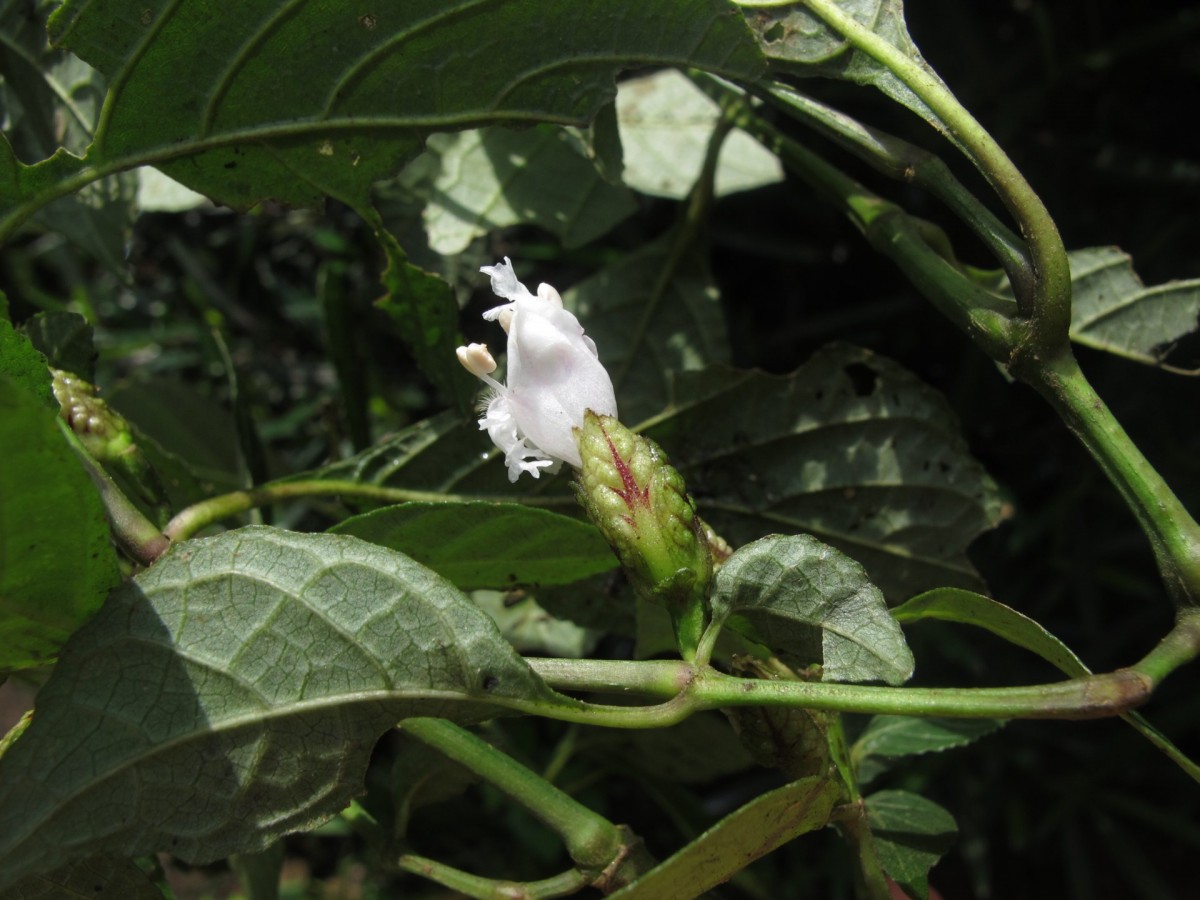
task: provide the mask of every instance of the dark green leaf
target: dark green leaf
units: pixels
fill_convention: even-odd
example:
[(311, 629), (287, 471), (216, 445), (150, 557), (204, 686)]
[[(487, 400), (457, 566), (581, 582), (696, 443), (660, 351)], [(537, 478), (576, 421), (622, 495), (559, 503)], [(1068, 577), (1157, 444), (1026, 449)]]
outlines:
[(109, 541), (109, 529), (100, 497), (60, 430), (56, 415), (14, 382), (0, 375), (0, 626), (0, 671), (42, 665), (54, 659), (62, 642), (99, 607), (107, 591), (119, 580), (116, 557)]
[(297, 534), (258, 526), (176, 545), (156, 564), (112, 595), (100, 614), (74, 636), (38, 699), (36, 719), (0, 763), (0, 886), (86, 853), (142, 854), (164, 849), (192, 862), (260, 849), (283, 834), (320, 823), (359, 793), (368, 756), (380, 733), (411, 714), (469, 718), (539, 700), (561, 702), (506, 644), (491, 621), (449, 583), (400, 554), (347, 536)]
[(36, 349), (41, 352), (52, 367), (77, 375), (89, 382), (95, 382), (95, 370), (96, 352), (93, 342), (93, 329), (83, 317), (75, 313), (65, 312), (43, 312), (36, 315), (23, 324), (22, 330)]
[(114, 857), (92, 857), (75, 862), (71, 862), (48, 874), (26, 878), (3, 892), (3, 900), (80, 900), (85, 897), (91, 900), (162, 900), (163, 894), (141, 869), (130, 860)]
[[(523, 223), (534, 223), (552, 232), (568, 248), (583, 245), (603, 235), (637, 208), (631, 193), (622, 186), (606, 182), (593, 164), (571, 145), (571, 136), (559, 128), (545, 126), (518, 132), (499, 127), (433, 136), (426, 152), (435, 159), (431, 179), (413, 186), (428, 201), (423, 215), (431, 249), (444, 255), (460, 253), (476, 238), (498, 228)], [(429, 172), (430, 162), (422, 160), (415, 164)]]
[(948, 584), (978, 587), (980, 581), (964, 552), (974, 537), (1001, 521), (1001, 502), (994, 483), (970, 454), (944, 398), (894, 362), (860, 349), (837, 345), (820, 351), (791, 376), (783, 377), (718, 368), (676, 376), (673, 406), (644, 432), (660, 444), (683, 475), (704, 519), (735, 546), (773, 532), (809, 532), (865, 565), (872, 581), (894, 602), (927, 588)]
[[(745, 14), (769, 61), (790, 73), (838, 78), (874, 87), (942, 130), (940, 119), (889, 69), (866, 53), (854, 47), (846, 37), (828, 25), (815, 13), (797, 5), (783, 9), (746, 9)], [(922, 68), (925, 78), (940, 82), (940, 78), (923, 59), (907, 31), (902, 0), (838, 0), (837, 5), (839, 11), (899, 50)]]
[(727, 816), (691, 843), (632, 884), (612, 895), (615, 900), (660, 900), (667, 897), (697, 896), (727, 881), (749, 864), (802, 834), (825, 827), (839, 792), (838, 783), (821, 777), (810, 777), (793, 782), (759, 797)]
[(590, 755), (596, 757), (609, 767), (619, 770), (631, 768), (657, 782), (665, 781), (686, 784), (701, 784), (750, 768), (754, 763), (728, 722), (719, 712), (695, 715), (672, 727), (644, 730), (592, 729), (580, 743)]
[(48, 408), (57, 410), (58, 406), (51, 389), (51, 377), (45, 356), (37, 350), (26, 336), (15, 329), (7, 318), (0, 318), (0, 378), (7, 379), (9, 389), (22, 391)]
[(594, 525), (558, 514), (517, 504), (469, 503), (408, 503), (381, 509), (348, 519), (329, 529), (334, 533), (348, 534), (404, 553), (466, 590), (485, 588), (502, 589), (543, 584), (566, 584), (616, 567), (616, 561), (608, 545)]
[(865, 799), (868, 819), (880, 860), (886, 872), (915, 900), (928, 900), (928, 872), (955, 842), (957, 829), (954, 818), (941, 806), (919, 795), (899, 790), (878, 791)]
[(732, 615), (749, 624), (758, 638), (787, 663), (802, 668), (815, 663), (822, 665), (824, 681), (881, 681), (898, 686), (910, 678), (915, 664), (899, 627), (889, 614), (882, 595), (869, 581), (865, 570), (856, 562), (809, 535), (769, 536), (737, 550), (716, 573), (711, 601), (714, 626), (724, 624)]
[(578, 314), (597, 347), (600, 358), (612, 377), (622, 421), (632, 426), (661, 411), (670, 399), (672, 374), (730, 360), (728, 341), (718, 290), (711, 276), (706, 255), (684, 228), (676, 227), (661, 237), (570, 288), (564, 295), (564, 305)]

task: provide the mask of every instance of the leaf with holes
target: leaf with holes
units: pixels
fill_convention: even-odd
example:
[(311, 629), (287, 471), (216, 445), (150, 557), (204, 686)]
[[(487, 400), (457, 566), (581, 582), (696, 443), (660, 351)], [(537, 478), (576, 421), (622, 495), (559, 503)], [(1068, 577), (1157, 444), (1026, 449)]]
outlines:
[(347, 536), (297, 534), (256, 526), (174, 546), (155, 565), (112, 594), (100, 614), (73, 637), (38, 699), (34, 722), (0, 761), (0, 887), (83, 855), (114, 853), (137, 855), (165, 849), (194, 863), (261, 848), (283, 834), (313, 826), (340, 810), (360, 791), (369, 753), (380, 735), (402, 717), (416, 714), (468, 719), (537, 701), (571, 703), (550, 691), (505, 642), (490, 620), (449, 583), (400, 554)]
[(801, 669), (815, 663), (822, 666), (822, 679), (830, 681), (861, 681), (880, 680), (896, 686), (911, 677), (914, 661), (898, 625), (891, 617), (881, 594), (869, 581), (862, 567), (836, 550), (807, 535), (766, 537), (739, 549), (716, 571), (711, 601), (714, 627), (719, 627), (736, 615), (740, 628), (766, 645), (787, 663)]

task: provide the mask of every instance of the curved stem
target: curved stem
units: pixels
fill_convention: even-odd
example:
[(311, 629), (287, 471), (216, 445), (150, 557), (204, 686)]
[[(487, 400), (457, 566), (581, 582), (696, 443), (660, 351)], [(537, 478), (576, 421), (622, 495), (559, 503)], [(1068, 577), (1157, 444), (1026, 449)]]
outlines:
[(1071, 281), (1066, 254), (1057, 227), (1039, 197), (1001, 148), (928, 66), (913, 58), (842, 11), (833, 0), (804, 0), (804, 4), (857, 49), (889, 70), (927, 106), (997, 192), (1018, 223), (1028, 246), (1034, 277), (1033, 294), (1018, 294), (1022, 314), (1029, 319), (1029, 339), (1018, 350), (1036, 357), (1052, 357), (1068, 346), (1070, 321)]

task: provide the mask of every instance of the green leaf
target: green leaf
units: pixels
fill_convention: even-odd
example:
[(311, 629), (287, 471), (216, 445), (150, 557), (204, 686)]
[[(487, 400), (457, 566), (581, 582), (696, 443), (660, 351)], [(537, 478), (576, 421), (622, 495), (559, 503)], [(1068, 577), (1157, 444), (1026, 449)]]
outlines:
[(869, 582), (865, 570), (856, 562), (809, 535), (765, 537), (737, 550), (716, 573), (711, 601), (714, 627), (722, 625), (732, 616), (749, 623), (757, 637), (786, 662), (800, 668), (819, 663), (823, 668), (822, 679), (829, 681), (861, 681), (880, 680), (893, 685), (903, 684), (912, 674), (914, 661), (898, 625), (890, 616), (881, 593)]
[[(52, 662), (64, 640), (98, 608), (108, 590), (119, 581), (116, 556), (110, 544), (108, 523), (96, 490), (60, 431), (57, 416), (14, 381), (0, 375), (0, 614), (0, 672)], [(0, 320), (0, 330), (9, 326)]]
[(469, 502), (465, 503), (409, 503), (384, 508), (345, 520), (329, 530), (333, 533), (347, 534), (402, 552), (442, 575), (463, 590), (565, 584), (614, 568), (617, 560), (597, 529), (591, 524), (544, 510), (508, 503)]
[(809, 532), (860, 562), (878, 587), (894, 601), (938, 585), (980, 586), (980, 579), (964, 553), (971, 540), (1001, 520), (1001, 502), (995, 485), (968, 450), (945, 399), (896, 363), (861, 349), (837, 345), (821, 350), (790, 377), (718, 368), (676, 376), (673, 406), (644, 431), (668, 452), (674, 465), (681, 471), (704, 519), (734, 547), (774, 531)]
[(1065, 644), (1035, 621), (991, 598), (965, 590), (950, 588), (939, 588), (920, 594), (892, 610), (892, 616), (898, 623), (905, 624), (926, 619), (936, 619), (972, 625), (985, 629), (1007, 641), (1036, 654), (1071, 677), (1080, 677), (1090, 674), (1090, 670)]
[(875, 792), (865, 799), (869, 824), (874, 837), (875, 847), (885, 871), (911, 896), (919, 900), (928, 900), (928, 872), (953, 844), (957, 836), (957, 827), (953, 818), (943, 807), (919, 795), (897, 789)]
[(3, 900), (78, 900), (85, 897), (91, 900), (162, 900), (163, 894), (142, 870), (130, 860), (114, 857), (91, 857), (69, 863), (51, 873), (26, 878), (3, 892)]
[(707, 253), (684, 228), (678, 227), (570, 288), (563, 296), (565, 306), (579, 315), (598, 350), (599, 356), (613, 379), (622, 421), (631, 426), (663, 410), (670, 399), (672, 374), (730, 360), (730, 353), (719, 293), (708, 266)]
[(35, 348), (44, 355), (50, 366), (75, 374), (89, 382), (94, 382), (96, 353), (93, 341), (93, 328), (80, 314), (68, 312), (43, 312), (37, 314), (25, 322), (21, 329)]
[[(577, 247), (596, 239), (634, 212), (636, 205), (628, 189), (605, 181), (594, 165), (573, 148), (570, 136), (559, 128), (544, 126), (519, 132), (499, 127), (432, 136), (426, 152), (435, 160), (432, 180), (412, 186), (428, 201), (423, 215), (430, 248), (445, 256), (462, 252), (474, 239), (496, 229), (521, 223), (537, 224), (558, 237), (566, 248)], [(413, 164), (428, 172), (431, 161), (419, 160)]]
[(494, 123), (531, 121), (586, 122), (614, 92), (613, 78), (621, 68), (639, 65), (692, 65), (752, 81), (762, 70), (762, 57), (739, 16), (718, 0), (648, 0), (547, 5), (530, 0), (482, 7), (473, 1), (408, 3), (354, 14), (333, 3), (296, 5), (285, 0), (262, 0), (230, 6), (171, 0), (125, 0), (100, 5), (70, 0), (50, 20), (51, 37), (108, 75), (112, 86), (104, 121), (86, 163), (109, 170), (154, 163), (175, 179), (224, 203), (244, 206), (266, 197), (307, 205), (327, 193), (344, 198), (365, 198), (373, 181), (393, 173), (416, 153), (428, 132)]
[[(816, 13), (797, 5), (784, 9), (745, 9), (745, 15), (767, 58), (774, 66), (792, 74), (837, 78), (875, 87), (887, 96), (911, 110), (938, 129), (943, 130), (940, 120), (893, 72), (864, 52), (855, 48), (847, 38), (828, 25)], [(837, 0), (836, 5), (839, 11), (902, 52), (921, 67), (926, 78), (939, 83), (941, 78), (924, 60), (908, 32), (904, 17), (903, 0)]]
[(555, 618), (540, 605), (535, 598), (522, 591), (504, 592), (488, 590), (476, 590), (470, 595), (476, 605), (491, 617), (507, 641), (522, 655), (549, 656), (564, 658), (583, 658), (595, 647), (599, 634), (579, 626), (571, 621)]
[(0, 379), (6, 379), (11, 389), (19, 389), (45, 406), (57, 411), (58, 406), (51, 389), (51, 376), (45, 356), (36, 349), (26, 335), (16, 330), (8, 319), (0, 317)]
[(796, 781), (756, 798), (720, 821), (694, 841), (629, 886), (611, 895), (616, 900), (659, 900), (666, 897), (697, 896), (725, 882), (751, 863), (797, 837), (825, 826), (839, 792), (837, 782), (821, 777), (810, 777)]
[(890, 715), (877, 715), (871, 719), (852, 747), (852, 757), (857, 761), (869, 756), (898, 757), (935, 752), (967, 745), (980, 738), (997, 730), (1003, 725), (1004, 721), (981, 719), (921, 718)]
[(699, 785), (749, 769), (755, 762), (743, 747), (729, 722), (719, 713), (703, 713), (692, 716), (672, 727), (643, 730), (590, 729), (581, 744), (595, 760), (617, 770), (633, 769), (657, 783), (664, 782)]
[(1196, 331), (1200, 317), (1200, 279), (1178, 280), (1147, 288), (1134, 272), (1131, 258), (1114, 246), (1076, 250), (1069, 254), (1073, 289), (1071, 336), (1075, 342), (1139, 362), (1180, 372), (1164, 361), (1178, 340)]
[[(678, 199), (686, 197), (699, 178), (712, 136), (721, 115), (719, 106), (685, 76), (676, 70), (664, 70), (648, 76), (622, 81), (618, 90), (616, 108), (624, 159), (623, 181), (641, 193)], [(714, 194), (720, 196), (783, 181), (783, 170), (778, 158), (741, 129), (734, 129), (725, 138), (720, 150), (715, 175)]]
[(568, 702), (551, 692), (503, 640), (490, 620), (446, 581), (400, 554), (346, 536), (297, 534), (257, 526), (175, 545), (156, 564), (113, 594), (99, 615), (75, 635), (38, 698), (35, 720), (0, 763), (0, 886), (83, 854), (114, 852), (133, 855), (165, 850), (195, 863), (262, 848), (283, 834), (317, 825), (359, 794), (369, 753), (381, 733), (409, 714), (472, 718), (537, 701)]

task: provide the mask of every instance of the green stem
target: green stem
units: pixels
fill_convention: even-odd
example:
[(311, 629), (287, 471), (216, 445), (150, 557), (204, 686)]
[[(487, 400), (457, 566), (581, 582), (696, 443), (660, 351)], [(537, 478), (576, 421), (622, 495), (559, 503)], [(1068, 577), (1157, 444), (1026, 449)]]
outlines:
[(961, 104), (933, 71), (919, 59), (912, 59), (900, 49), (842, 11), (834, 0), (804, 0), (805, 5), (856, 48), (890, 71), (927, 106), (997, 192), (1018, 223), (1027, 242), (1034, 276), (1033, 293), (1017, 293), (1022, 314), (1029, 320), (1029, 339), (1017, 350), (1035, 357), (1051, 357), (1068, 346), (1071, 314), (1071, 279), (1066, 254), (1057, 227), (1041, 200), (998, 144)]
[(1031, 384), (1044, 396), (1093, 456), (1132, 510), (1148, 537), (1169, 594), (1177, 605), (1184, 608), (1200, 607), (1200, 527), (1155, 469), (1144, 457), (1088, 382), (1071, 353), (1065, 353), (1040, 364), (1014, 369), (1014, 374)]
[(510, 796), (562, 837), (572, 859), (580, 870), (588, 874), (588, 884), (609, 866), (627, 853), (625, 837), (616, 825), (594, 812), (496, 748), (462, 728), (445, 720), (432, 718), (409, 718), (400, 723), (402, 729), (450, 759), (458, 763)]
[(587, 876), (575, 869), (535, 882), (516, 882), (488, 878), (465, 872), (443, 863), (414, 854), (403, 854), (396, 863), (402, 869), (429, 879), (475, 900), (541, 900), (572, 895), (586, 887), (589, 883)]
[[(174, 542), (190, 538), (205, 527), (255, 508), (291, 499), (326, 496), (338, 496), (383, 503), (496, 501), (503, 498), (474, 495), (460, 495), (386, 487), (367, 483), (339, 480), (299, 480), (272, 483), (248, 490), (237, 491), (199, 502), (179, 512), (167, 525), (163, 532)], [(575, 505), (571, 497), (524, 497), (520, 501), (526, 505), (545, 507)]]
[(98, 490), (116, 540), (130, 557), (143, 565), (150, 565), (170, 546), (170, 539), (133, 504), (99, 462), (92, 457), (72, 430), (60, 420), (60, 429)]

